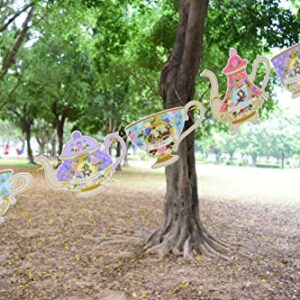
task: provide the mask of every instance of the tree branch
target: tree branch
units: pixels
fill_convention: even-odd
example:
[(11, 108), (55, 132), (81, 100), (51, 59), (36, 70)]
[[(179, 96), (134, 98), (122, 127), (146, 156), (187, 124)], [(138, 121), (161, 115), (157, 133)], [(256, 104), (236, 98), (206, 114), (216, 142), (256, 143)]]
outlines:
[(9, 93), (6, 98), (1, 102), (3, 103), (0, 103), (0, 111), (1, 111), (11, 98), (14, 92), (15, 92), (22, 82), (22, 80), (24, 73), (22, 73), (18, 78), (18, 80), (16, 84), (13, 88)]
[(25, 6), (20, 10), (13, 15), (1, 28), (0, 26), (0, 33), (6, 30), (9, 25), (18, 17), (30, 7), (33, 6), (33, 3), (29, 3), (29, 4)]
[(26, 36), (26, 34), (29, 28), (29, 23), (32, 17), (34, 9), (34, 6), (32, 6), (22, 26), (22, 29), (20, 33), (17, 38), (15, 43), (11, 50), (7, 53), (3, 60), (2, 69), (2, 74), (0, 74), (0, 80), (2, 80), (8, 71), (8, 70), (13, 63), (14, 63), (16, 55), (24, 40)]

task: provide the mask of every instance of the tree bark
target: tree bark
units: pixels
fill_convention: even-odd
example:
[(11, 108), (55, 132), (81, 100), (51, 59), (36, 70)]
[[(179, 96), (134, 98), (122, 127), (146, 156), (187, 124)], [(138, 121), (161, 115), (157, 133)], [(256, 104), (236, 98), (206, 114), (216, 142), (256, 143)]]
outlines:
[(39, 146), (39, 154), (44, 154), (45, 152), (45, 147), (47, 143), (48, 142), (44, 140), (43, 137), (40, 138), (36, 136), (36, 139)]
[(51, 140), (51, 156), (54, 157), (56, 156), (56, 139), (54, 136)]
[[(202, 224), (199, 213), (199, 206), (196, 169), (194, 147), (194, 133), (192, 133), (182, 141), (178, 150), (180, 159), (175, 163), (167, 167), (165, 172), (166, 174), (167, 188), (165, 199), (164, 212), (164, 221), (160, 228), (153, 232), (148, 239), (149, 252), (157, 252), (162, 256), (172, 253), (182, 255), (186, 258), (191, 258), (195, 252), (208, 255), (217, 254), (225, 249), (225, 245), (215, 240), (206, 230)], [(202, 40), (204, 32), (204, 27), (208, 6), (208, 0), (181, 0), (179, 6), (180, 19), (178, 24), (176, 40), (172, 53), (162, 71), (160, 84), (161, 88), (161, 94), (165, 108), (170, 108), (182, 105), (193, 99), (195, 90), (195, 80), (199, 67), (202, 50)], [(194, 123), (190, 120), (186, 122), (185, 130)]]
[(251, 156), (252, 160), (252, 166), (256, 167), (257, 163), (257, 155), (256, 154), (252, 154)]
[(126, 146), (127, 150), (124, 158), (124, 161), (123, 165), (124, 167), (128, 167), (129, 165), (128, 155), (128, 151), (130, 146), (130, 143), (127, 139), (126, 141)]
[[(121, 145), (118, 141), (116, 151), (116, 156), (117, 158), (120, 157), (121, 153)], [(121, 164), (119, 164), (116, 169), (117, 171), (121, 171), (122, 169)]]
[(31, 144), (31, 128), (32, 122), (30, 121), (26, 122), (25, 122), (23, 126), (23, 130), (25, 134), (26, 143), (27, 149), (27, 153), (28, 161), (33, 164), (35, 163), (34, 161), (32, 149)]
[(58, 141), (58, 154), (60, 155), (62, 151), (63, 147), (64, 130), (65, 118), (64, 116), (60, 116), (62, 117), (57, 120), (56, 128)]
[(285, 167), (285, 156), (283, 153), (281, 156), (281, 168), (284, 169)]

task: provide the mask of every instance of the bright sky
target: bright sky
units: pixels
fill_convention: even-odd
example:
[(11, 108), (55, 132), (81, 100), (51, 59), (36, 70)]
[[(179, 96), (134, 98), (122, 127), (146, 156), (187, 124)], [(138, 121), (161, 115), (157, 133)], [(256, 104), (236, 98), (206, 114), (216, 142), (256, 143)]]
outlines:
[(275, 88), (275, 92), (277, 97), (279, 101), (279, 107), (284, 111), (282, 112), (287, 111), (296, 115), (300, 116), (300, 97), (293, 99), (292, 100), (291, 93), (285, 90), (280, 86), (276, 86)]

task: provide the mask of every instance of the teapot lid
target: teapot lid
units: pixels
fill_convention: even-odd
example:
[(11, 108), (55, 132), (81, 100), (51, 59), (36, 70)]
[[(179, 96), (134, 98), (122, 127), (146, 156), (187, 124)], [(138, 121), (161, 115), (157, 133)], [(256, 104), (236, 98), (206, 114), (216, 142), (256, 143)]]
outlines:
[(81, 132), (79, 131), (74, 131), (71, 136), (72, 138), (64, 147), (60, 156), (60, 158), (65, 159), (71, 158), (75, 156), (83, 154), (92, 150), (94, 150), (99, 146), (98, 142), (94, 139), (88, 136), (82, 136)]
[(229, 53), (230, 55), (230, 57), (225, 68), (223, 69), (223, 73), (226, 74), (234, 72), (242, 68), (244, 68), (247, 66), (248, 62), (246, 59), (242, 59), (237, 53), (236, 49), (232, 48), (231, 48)]

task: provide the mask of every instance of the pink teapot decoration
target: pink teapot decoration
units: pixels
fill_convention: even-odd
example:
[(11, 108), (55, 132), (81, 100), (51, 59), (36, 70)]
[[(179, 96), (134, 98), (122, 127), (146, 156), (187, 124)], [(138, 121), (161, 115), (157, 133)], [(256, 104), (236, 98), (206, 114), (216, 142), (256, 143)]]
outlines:
[[(262, 106), (263, 102), (268, 96), (265, 90), (269, 80), (271, 69), (270, 64), (268, 59), (259, 55), (253, 63), (251, 75), (248, 75), (246, 69), (248, 62), (247, 60), (243, 59), (238, 55), (236, 50), (233, 47), (230, 51), (230, 57), (225, 68), (224, 67), (223, 72), (227, 77), (227, 90), (223, 100), (220, 99), (218, 83), (216, 75), (210, 70), (204, 70), (200, 76), (209, 78), (211, 82), (211, 92), (210, 99), (213, 116), (218, 120), (222, 122), (229, 122), (231, 125), (232, 133), (236, 133), (240, 125), (247, 121), (250, 121), (254, 124), (258, 123), (257, 110)], [(264, 63), (266, 68), (266, 73), (261, 87), (256, 86), (254, 83), (258, 67), (260, 63)]]

